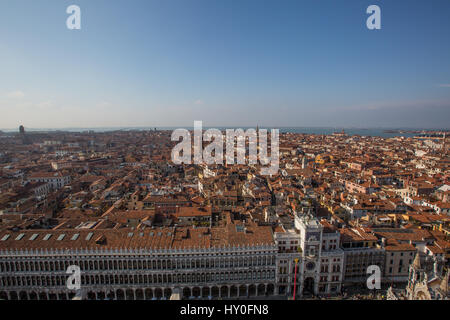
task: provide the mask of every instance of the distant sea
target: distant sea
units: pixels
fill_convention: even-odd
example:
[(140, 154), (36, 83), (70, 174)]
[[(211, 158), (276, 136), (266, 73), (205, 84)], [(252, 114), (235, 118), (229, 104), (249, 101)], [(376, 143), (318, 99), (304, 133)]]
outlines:
[[(385, 138), (400, 136), (407, 137), (412, 137), (418, 134), (413, 133), (399, 132), (400, 131), (415, 131), (430, 130), (434, 131), (443, 130), (449, 130), (447, 129), (440, 129), (432, 128), (434, 129), (418, 128), (353, 128), (331, 127), (278, 127), (281, 133), (285, 133), (289, 132), (296, 133), (327, 135), (344, 130), (347, 135), (372, 136), (384, 137)], [(63, 128), (59, 129), (37, 128), (25, 128), (25, 132), (84, 132), (88, 131), (99, 132), (122, 131), (128, 131), (159, 130), (174, 130), (179, 127), (100, 127), (95, 128)], [(18, 132), (18, 129), (0, 129), (2, 132), (9, 133)], [(215, 127), (222, 130), (232, 128), (239, 128), (237, 127)], [(193, 127), (184, 127), (184, 128), (192, 131)], [(271, 129), (271, 127), (265, 127), (261, 126), (260, 128)], [(239, 127), (245, 130), (251, 127)], [(207, 129), (210, 127), (203, 127), (203, 129)]]

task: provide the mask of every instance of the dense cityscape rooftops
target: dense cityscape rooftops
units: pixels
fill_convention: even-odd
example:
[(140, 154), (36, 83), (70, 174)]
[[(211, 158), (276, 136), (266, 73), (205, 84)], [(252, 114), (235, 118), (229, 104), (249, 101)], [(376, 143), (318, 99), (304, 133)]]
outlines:
[[(433, 283), (448, 281), (448, 261), (450, 250), (450, 158), (445, 134), (417, 138), (393, 137), (349, 136), (343, 132), (332, 135), (321, 135), (286, 133), (280, 134), (280, 168), (277, 175), (261, 176), (257, 165), (176, 165), (171, 162), (171, 151), (175, 143), (170, 140), (171, 131), (141, 130), (142, 131), (4, 133), (0, 135), (0, 255), (21, 254), (25, 252), (99, 250), (103, 252), (136, 252), (140, 251), (161, 252), (229, 248), (261, 248), (277, 255), (273, 277), (273, 294), (292, 294), (293, 258), (302, 260), (301, 292), (337, 294), (357, 283), (365, 283), (366, 268), (373, 263), (381, 267), (385, 284), (408, 282), (414, 258), (418, 257)], [(4, 277), (4, 288), (8, 287), (9, 280)], [(402, 297), (390, 290), (391, 297)], [(1, 264), (3, 274), (9, 269)], [(310, 260), (317, 255), (319, 260)]]

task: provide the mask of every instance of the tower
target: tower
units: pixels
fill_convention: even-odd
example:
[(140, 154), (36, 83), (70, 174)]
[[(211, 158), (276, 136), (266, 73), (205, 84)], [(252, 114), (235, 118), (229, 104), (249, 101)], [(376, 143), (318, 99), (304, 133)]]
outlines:
[(301, 265), (300, 270), (304, 270), (299, 279), (302, 294), (318, 294), (321, 248), (323, 227), (315, 216), (314, 217), (310, 212), (303, 215), (297, 213), (295, 219), (295, 227), (300, 231), (300, 246), (302, 254)]
[(420, 257), (419, 253), (417, 253), (414, 260), (412, 265), (410, 265), (409, 269), (409, 273), (408, 284), (406, 290), (408, 300), (431, 300), (431, 296), (429, 290), (427, 282), (428, 282), (428, 277), (425, 269), (421, 267)]
[(450, 270), (448, 269), (445, 274), (441, 282), (440, 286), (440, 290), (443, 296), (446, 297), (450, 294), (449, 288)]
[(443, 136), (442, 151), (442, 156), (445, 157), (446, 153), (446, 132), (444, 132)]
[(20, 125), (19, 128), (19, 134), (21, 141), (22, 139), (22, 144), (30, 144), (31, 142), (28, 136), (26, 135), (25, 130), (23, 125)]
[(420, 260), (420, 256), (419, 253), (417, 253), (414, 260), (412, 265), (410, 265), (409, 270), (409, 280), (411, 281), (411, 285), (424, 280), (424, 277), (426, 277), (426, 273), (424, 269), (422, 268)]
[(306, 169), (307, 167), (308, 160), (307, 159), (305, 155), (302, 159), (302, 169)]

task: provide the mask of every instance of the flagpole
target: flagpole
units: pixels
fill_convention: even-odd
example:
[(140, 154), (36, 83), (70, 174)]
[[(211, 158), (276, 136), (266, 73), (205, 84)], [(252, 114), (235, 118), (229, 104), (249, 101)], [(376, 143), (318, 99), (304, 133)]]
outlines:
[(293, 300), (295, 300), (296, 294), (296, 281), (297, 271), (298, 261), (299, 259), (297, 258), (293, 261), (295, 261), (295, 268), (294, 281)]

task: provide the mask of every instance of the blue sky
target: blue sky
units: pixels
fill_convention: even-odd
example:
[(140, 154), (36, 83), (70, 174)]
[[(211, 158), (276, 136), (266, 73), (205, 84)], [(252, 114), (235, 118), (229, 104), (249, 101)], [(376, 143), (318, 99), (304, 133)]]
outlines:
[[(411, 0), (380, 1), (376, 0), (141, 0), (70, 0), (1, 0), (0, 8), (0, 128), (16, 128), (20, 123), (29, 128), (97, 127), (124, 126), (192, 126), (194, 120), (203, 120), (204, 126), (279, 126), (386, 127), (450, 127), (450, 0), (415, 1)], [(375, 3), (381, 7), (381, 30), (368, 30), (366, 26), (366, 7)], [(81, 7), (81, 30), (67, 30), (66, 25), (66, 8), (73, 3)]]

